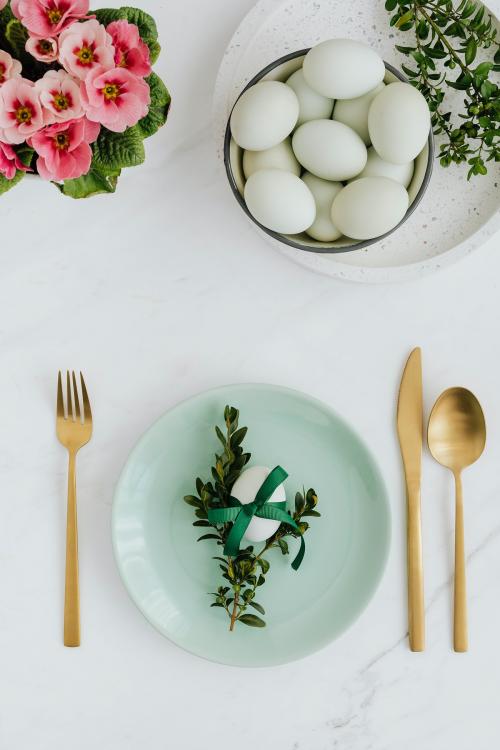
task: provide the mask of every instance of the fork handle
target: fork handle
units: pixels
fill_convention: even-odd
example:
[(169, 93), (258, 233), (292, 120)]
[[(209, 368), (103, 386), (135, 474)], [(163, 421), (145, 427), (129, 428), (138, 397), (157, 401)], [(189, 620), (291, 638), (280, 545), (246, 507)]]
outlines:
[(76, 500), (76, 454), (70, 450), (69, 457), (67, 514), (66, 549), (65, 601), (64, 612), (64, 645), (68, 647), (80, 647), (80, 615), (79, 592), (78, 549), (77, 513)]

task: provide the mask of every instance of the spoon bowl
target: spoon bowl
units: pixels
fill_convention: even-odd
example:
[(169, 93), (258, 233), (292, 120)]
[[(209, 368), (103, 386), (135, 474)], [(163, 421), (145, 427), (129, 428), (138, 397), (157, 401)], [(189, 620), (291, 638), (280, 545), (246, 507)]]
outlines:
[(438, 462), (453, 472), (456, 486), (455, 533), (454, 621), (454, 649), (458, 652), (467, 652), (468, 645), (464, 528), (463, 500), (461, 474), (462, 470), (477, 461), (484, 449), (486, 438), (486, 426), (482, 409), (476, 397), (468, 389), (455, 387), (447, 390), (438, 398), (430, 414), (428, 429), (428, 444), (432, 455)]
[(428, 430), (428, 443), (431, 453), (436, 460), (455, 474), (478, 460), (484, 450), (486, 438), (486, 427), (483, 412), (478, 400), (470, 391), (464, 388), (455, 387), (447, 390), (437, 399), (430, 416)]

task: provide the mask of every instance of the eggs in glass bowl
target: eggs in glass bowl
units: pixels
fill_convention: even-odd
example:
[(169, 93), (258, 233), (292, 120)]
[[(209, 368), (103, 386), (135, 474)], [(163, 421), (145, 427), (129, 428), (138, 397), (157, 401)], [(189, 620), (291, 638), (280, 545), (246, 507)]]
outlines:
[(347, 39), (333, 39), (283, 57), (268, 66), (252, 79), (236, 101), (226, 128), (224, 151), (226, 171), (232, 191), (246, 214), (269, 235), (288, 245), (307, 251), (333, 253), (350, 251), (371, 245), (396, 229), (414, 210), (422, 197), (430, 179), (434, 152), (429, 110), (425, 98), (395, 69), (363, 43)]

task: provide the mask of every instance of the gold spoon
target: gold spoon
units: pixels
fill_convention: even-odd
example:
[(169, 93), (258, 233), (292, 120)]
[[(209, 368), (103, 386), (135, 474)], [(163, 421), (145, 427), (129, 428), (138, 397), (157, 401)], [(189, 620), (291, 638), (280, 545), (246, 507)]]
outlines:
[(466, 652), (468, 648), (467, 616), (463, 503), (461, 474), (462, 470), (477, 461), (484, 449), (486, 437), (486, 428), (483, 412), (477, 398), (468, 389), (455, 387), (444, 391), (434, 405), (429, 419), (428, 430), (428, 443), (431, 453), (437, 462), (451, 470), (454, 475), (456, 487), (455, 555), (454, 604), (454, 651), (459, 652)]

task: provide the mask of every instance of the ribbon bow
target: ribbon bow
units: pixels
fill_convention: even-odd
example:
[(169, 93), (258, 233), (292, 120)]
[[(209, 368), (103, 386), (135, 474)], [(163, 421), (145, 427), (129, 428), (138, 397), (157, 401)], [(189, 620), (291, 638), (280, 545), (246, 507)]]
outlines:
[[(262, 484), (256, 495), (255, 500), (247, 504), (243, 504), (236, 498), (232, 496), (228, 499), (229, 505), (225, 507), (210, 508), (208, 512), (208, 520), (215, 525), (230, 522), (234, 522), (224, 546), (224, 555), (234, 557), (238, 554), (241, 541), (251, 521), (254, 516), (266, 519), (274, 520), (287, 525), (294, 529), (299, 530), (298, 526), (286, 510), (286, 502), (267, 502), (277, 488), (288, 476), (287, 472), (280, 466), (276, 466), (269, 474)], [(300, 540), (300, 549), (292, 563), (292, 568), (297, 571), (303, 559), (305, 551), (305, 544), (302, 534)]]

